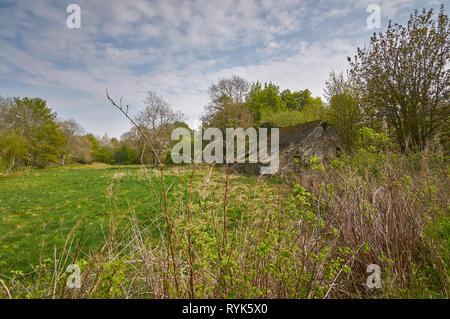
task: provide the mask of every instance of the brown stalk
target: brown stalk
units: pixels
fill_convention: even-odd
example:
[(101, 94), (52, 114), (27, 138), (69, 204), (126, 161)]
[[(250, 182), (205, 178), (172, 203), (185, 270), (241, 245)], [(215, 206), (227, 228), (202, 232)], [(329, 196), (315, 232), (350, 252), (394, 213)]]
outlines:
[(190, 288), (191, 298), (194, 298), (194, 288), (193, 283), (194, 277), (193, 264), (192, 257), (191, 236), (191, 201), (192, 187), (193, 177), (195, 168), (195, 164), (192, 168), (190, 179), (189, 193), (188, 200), (188, 251), (189, 255), (190, 275)]
[[(110, 103), (115, 107), (137, 128), (141, 135), (142, 135), (154, 154), (159, 165), (161, 182), (163, 188), (164, 202), (164, 206), (163, 210), (165, 215), (166, 221), (168, 228), (168, 232), (169, 248), (171, 252), (173, 266), (175, 285), (178, 291), (178, 285), (176, 271), (176, 264), (175, 257), (172, 240), (172, 232), (173, 232), (168, 212), (167, 195), (167, 191), (164, 178), (164, 167), (151, 141), (142, 129), (132, 118), (128, 113), (128, 106), (127, 104), (126, 109), (121, 105), (116, 104), (114, 100), (109, 96), (107, 88), (106, 91), (106, 96)], [(157, 198), (156, 190), (153, 188), (154, 193)]]
[(12, 297), (8, 288), (2, 280), (0, 278), (0, 282), (5, 290), (7, 294), (9, 299), (12, 299)]
[(45, 237), (44, 239), (45, 233), (45, 221), (43, 221), (43, 226), (41, 243), (40, 260), (38, 276), (36, 282), (36, 292), (38, 291), (39, 285), (39, 281), (41, 276), (43, 260), (43, 256), (45, 243)]

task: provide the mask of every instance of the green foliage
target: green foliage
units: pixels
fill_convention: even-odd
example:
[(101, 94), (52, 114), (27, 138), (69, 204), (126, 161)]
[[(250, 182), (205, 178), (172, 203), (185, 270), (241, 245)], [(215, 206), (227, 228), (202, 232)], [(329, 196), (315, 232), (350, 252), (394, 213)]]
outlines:
[(121, 160), (128, 160), (128, 150), (126, 149), (122, 150), (122, 153), (118, 155), (116, 162), (115, 153), (113, 147), (109, 146), (100, 146), (99, 142), (91, 133), (86, 136), (91, 143), (92, 147), (92, 153), (94, 162), (99, 162), (108, 164), (121, 163), (120, 159)]
[(388, 148), (392, 146), (390, 139), (383, 133), (379, 133), (372, 129), (367, 127), (362, 127), (358, 132), (360, 139), (360, 144), (362, 148), (364, 148), (373, 153), (379, 152)]
[(90, 134), (86, 135), (86, 136), (91, 143), (93, 151), (96, 152), (97, 152), (99, 148), (99, 144), (97, 140), (93, 135), (94, 134)]
[(1, 157), (3, 161), (9, 163), (9, 169), (14, 167), (27, 166), (44, 167), (50, 165), (59, 163), (66, 140), (65, 136), (59, 125), (56, 121), (56, 114), (46, 105), (46, 101), (39, 98), (22, 98), (24, 99), (14, 98), (12, 103), (3, 109), (1, 115), (1, 121), (6, 122), (6, 127), (1, 133), (0, 138), (0, 142), (4, 147), (1, 153)]
[(100, 147), (97, 152), (94, 153), (94, 157), (96, 162), (110, 163), (112, 162), (113, 154), (113, 150), (112, 148), (107, 146), (102, 146), (104, 147)]
[(91, 144), (92, 152), (95, 162), (98, 158), (99, 149), (100, 147), (98, 141), (94, 136), (93, 134), (87, 134), (86, 137), (89, 141)]
[(333, 96), (330, 101), (329, 111), (328, 115), (330, 119), (330, 124), (332, 124), (339, 136), (343, 139), (345, 144), (348, 148), (352, 148), (357, 142), (357, 134), (354, 133), (357, 132), (361, 122), (361, 116), (359, 107), (353, 97), (347, 94), (339, 94)]
[(286, 109), (286, 104), (283, 100), (280, 95), (279, 87), (271, 83), (265, 83), (263, 89), (261, 83), (257, 82), (252, 85), (246, 101), (253, 118), (256, 123), (260, 123), (263, 112), (277, 112)]
[(102, 271), (99, 280), (99, 286), (93, 298), (119, 298), (124, 296), (120, 288), (124, 279), (125, 279), (126, 257), (122, 257), (114, 260), (115, 261), (109, 261), (101, 264)]
[(62, 131), (56, 121), (56, 113), (53, 113), (51, 109), (46, 106), (46, 101), (38, 98), (31, 99), (25, 98), (21, 100), (16, 99), (16, 104), (23, 104), (23, 107), (31, 111), (33, 117), (38, 119), (36, 124), (31, 129), (29, 132), (24, 132), (27, 138), (30, 146), (31, 165), (39, 167), (44, 167), (50, 164), (58, 164), (62, 153), (62, 148), (65, 142), (65, 137)]
[(373, 129), (366, 127), (362, 127), (358, 132), (357, 136), (360, 138), (356, 143), (357, 149), (351, 154), (342, 154), (341, 158), (333, 160), (330, 166), (336, 169), (345, 169), (351, 167), (352, 170), (356, 170), (358, 174), (367, 178), (377, 178), (381, 176), (383, 171), (383, 166), (386, 159), (386, 152), (390, 151), (392, 147), (392, 144), (389, 138), (382, 133), (378, 133)]
[(352, 78), (347, 73), (347, 78), (345, 77), (343, 72), (337, 73), (332, 71), (329, 78), (326, 83), (325, 95), (328, 103), (328, 107), (325, 118), (334, 128), (338, 134), (343, 140), (346, 146), (347, 150), (354, 150), (358, 141), (358, 130), (363, 124), (363, 116), (361, 111), (360, 100), (357, 90), (355, 88), (355, 84)]
[(324, 167), (319, 159), (320, 158), (315, 157), (311, 157), (313, 158), (310, 158), (310, 163), (312, 171), (313, 170), (321, 171), (322, 172), (324, 171)]
[(275, 112), (269, 109), (263, 110), (261, 113), (261, 118), (260, 122), (265, 126), (272, 127), (282, 127), (293, 126), (299, 124), (324, 118), (325, 109), (322, 102), (321, 98), (310, 98), (307, 103), (302, 106), (300, 110), (296, 109), (283, 109), (279, 111)]
[(313, 103), (314, 99), (313, 97), (312, 99), (311, 92), (307, 89), (300, 91), (292, 92), (288, 89), (283, 91), (280, 95), (283, 101), (286, 105), (287, 109), (292, 110), (300, 111), (308, 104)]
[(0, 154), (0, 169), (2, 165), (5, 169), (10, 170), (15, 166), (16, 162), (23, 162), (27, 159), (28, 149), (28, 144), (26, 139), (18, 132), (11, 130), (7, 136), (0, 138), (0, 149), (2, 150)]
[[(206, 123), (219, 127), (260, 125), (283, 127), (320, 119), (329, 120), (352, 152), (344, 154), (328, 166), (315, 157), (301, 165), (301, 174), (268, 179), (237, 175), (226, 175), (219, 169), (193, 168), (193, 177), (183, 167), (167, 171), (164, 178), (170, 192), (164, 194), (161, 183), (152, 183), (156, 196), (148, 196), (149, 172), (132, 167), (89, 166), (87, 170), (79, 166), (23, 172), (0, 178), (0, 271), (16, 298), (46, 298), (49, 291), (61, 292), (65, 275), (56, 280), (58, 263), (54, 248), (64, 251), (81, 216), (87, 218), (86, 237), (80, 252), (88, 260), (80, 259), (87, 289), (71, 292), (71, 297), (106, 298), (144, 297), (159, 298), (242, 298), (417, 297), (448, 298), (448, 277), (450, 229), (448, 196), (449, 160), (438, 146), (437, 151), (411, 152), (405, 155), (394, 152), (393, 140), (405, 151), (410, 147), (421, 150), (438, 134), (445, 149), (448, 145), (448, 67), (448, 18), (441, 10), (438, 20), (432, 21), (432, 11), (412, 15), (407, 27), (390, 24), (385, 34), (373, 35), (369, 49), (358, 49), (349, 78), (332, 73), (327, 84), (327, 107), (308, 90), (280, 92), (279, 87), (271, 83), (254, 83), (249, 90), (248, 82), (240, 78), (223, 79), (210, 88), (211, 102), (207, 109)], [(8, 170), (22, 166), (44, 167), (60, 162), (67, 139), (56, 121), (55, 115), (42, 99), (17, 99), (0, 102), (0, 168)], [(86, 136), (95, 161), (123, 165), (139, 163), (143, 144), (133, 130), (120, 140)], [(147, 129), (166, 163), (172, 163), (166, 148), (178, 141), (166, 142), (172, 126), (190, 127), (174, 118)], [(366, 265), (377, 262), (382, 267), (383, 289), (369, 292), (363, 285), (367, 276)], [(154, 94), (147, 101), (161, 104), (140, 117), (149, 123), (167, 110), (167, 104)], [(46, 224), (44, 233), (35, 225)], [(5, 295), (0, 285), (0, 298)]]
[(211, 115), (210, 116), (207, 123), (205, 123), (207, 127), (215, 127), (225, 131), (226, 128), (238, 128), (238, 127), (246, 129), (246, 128), (253, 127), (254, 124), (252, 115), (246, 103), (235, 103), (231, 102), (224, 103), (220, 110)]
[(386, 31), (375, 34), (371, 37), (369, 46), (358, 49), (354, 59), (350, 59), (351, 73), (356, 87), (360, 93), (365, 116), (371, 122), (386, 122), (388, 130), (395, 136), (395, 141), (404, 153), (410, 149), (422, 150), (445, 128), (450, 112), (449, 104), (450, 92), (449, 88), (450, 70), (448, 66), (450, 62), (450, 26), (449, 19), (442, 4), (439, 14), (435, 18), (433, 9), (413, 12), (410, 17), (406, 26), (396, 23), (389, 23)]
[(125, 144), (123, 144), (117, 148), (114, 152), (113, 157), (113, 162), (116, 164), (126, 165), (139, 163), (139, 155), (135, 149)]

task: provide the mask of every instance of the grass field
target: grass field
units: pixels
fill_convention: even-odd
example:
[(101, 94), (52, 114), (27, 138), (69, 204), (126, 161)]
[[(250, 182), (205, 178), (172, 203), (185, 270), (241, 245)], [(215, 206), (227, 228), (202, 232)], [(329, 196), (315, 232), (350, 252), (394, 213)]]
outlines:
[[(112, 211), (116, 220), (125, 220), (129, 217), (136, 216), (141, 225), (155, 227), (163, 224), (157, 202), (146, 178), (139, 165), (122, 167), (89, 165), (29, 171), (11, 176), (0, 178), (0, 253), (2, 265), (5, 271), (12, 270), (31, 271), (31, 265), (38, 265), (43, 240), (44, 238), (44, 258), (52, 258), (54, 247), (61, 249), (70, 231), (85, 218), (85, 227), (86, 241), (83, 248), (84, 253), (100, 246), (109, 230)], [(166, 172), (166, 182), (169, 188), (168, 194), (169, 204), (174, 207), (181, 197), (186, 197), (190, 174), (189, 168), (172, 168)], [(233, 177), (235, 193), (230, 194), (240, 196), (247, 192), (249, 197), (255, 192), (248, 186), (256, 185), (256, 177), (243, 177), (237, 175)], [(220, 169), (213, 169), (210, 184), (218, 190), (217, 196), (224, 196), (219, 193), (225, 182)], [(233, 201), (228, 211), (231, 217), (240, 214), (248, 204), (238, 201)], [(194, 184), (204, 180), (207, 169), (196, 173), (194, 177)], [(159, 194), (161, 185), (155, 181), (155, 185)], [(193, 202), (199, 193), (194, 190)], [(276, 181), (271, 180), (271, 185), (276, 185)], [(112, 187), (117, 191), (112, 194)]]

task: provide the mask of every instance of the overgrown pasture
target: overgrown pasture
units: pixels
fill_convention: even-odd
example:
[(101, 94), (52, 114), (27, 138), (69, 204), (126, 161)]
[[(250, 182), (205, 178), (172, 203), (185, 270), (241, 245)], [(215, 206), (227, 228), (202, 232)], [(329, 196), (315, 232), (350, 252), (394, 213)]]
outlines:
[[(110, 232), (112, 219), (119, 230), (123, 229), (130, 219), (135, 219), (143, 227), (155, 233), (164, 225), (158, 205), (147, 178), (140, 165), (118, 166), (99, 164), (95, 165), (78, 165), (36, 170), (23, 170), (6, 177), (0, 177), (0, 263), (3, 273), (14, 271), (29, 272), (39, 263), (41, 255), (45, 258), (53, 258), (54, 249), (62, 249), (69, 234), (74, 231), (74, 239), (78, 241), (82, 237), (82, 255), (93, 249), (101, 248)], [(166, 181), (168, 188), (168, 205), (182, 210), (187, 199), (190, 174), (189, 167), (175, 167), (167, 170)], [(232, 177), (234, 189), (237, 193), (228, 211), (231, 216), (240, 216), (247, 204), (246, 197), (252, 195), (257, 181), (256, 177), (241, 177), (237, 176)], [(226, 181), (220, 169), (213, 169), (210, 173), (203, 168), (194, 176), (193, 181), (198, 188), (204, 180), (205, 174), (209, 174), (209, 187), (218, 191), (218, 197)], [(153, 184), (158, 194), (162, 191), (160, 182), (154, 178)], [(193, 200), (197, 202), (200, 190), (193, 191)], [(274, 181), (267, 184), (275, 192)], [(258, 193), (255, 197), (259, 198), (263, 194)], [(224, 200), (217, 197), (217, 201)]]
[[(374, 152), (362, 149), (352, 156), (345, 156), (325, 165), (316, 159), (300, 165), (297, 173), (281, 177), (259, 177), (234, 173), (231, 167), (185, 166), (166, 168), (161, 171), (141, 166), (83, 166), (26, 171), (9, 176), (0, 180), (1, 234), (1, 248), (0, 297), (85, 298), (387, 298), (448, 298), (449, 278), (449, 209), (448, 188), (449, 166), (447, 157), (434, 153), (401, 156), (392, 153)], [(368, 265), (379, 265), (381, 272), (381, 288), (371, 288), (367, 285)], [(78, 265), (81, 273), (80, 286), (74, 289), (67, 286), (70, 279), (66, 269), (71, 264)]]

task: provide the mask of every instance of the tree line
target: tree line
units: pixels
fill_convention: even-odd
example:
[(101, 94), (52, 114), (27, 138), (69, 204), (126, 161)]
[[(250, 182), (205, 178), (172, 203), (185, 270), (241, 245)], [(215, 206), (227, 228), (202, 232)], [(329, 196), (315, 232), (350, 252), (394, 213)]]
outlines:
[[(46, 101), (40, 98), (0, 97), (0, 170), (7, 173), (14, 169), (22, 167), (35, 167), (39, 168), (77, 163), (86, 164), (96, 162), (112, 164), (138, 164), (143, 160), (151, 163), (155, 161), (155, 154), (149, 150), (145, 148), (145, 144), (137, 130), (133, 129), (123, 134), (120, 139), (108, 137), (106, 133), (103, 137), (99, 137), (85, 131), (74, 119), (64, 120), (58, 118), (56, 113), (47, 105)], [(171, 146), (170, 134), (173, 128), (183, 126), (189, 128), (187, 124), (183, 122), (184, 115), (171, 109), (170, 105), (153, 92), (149, 92), (144, 102), (145, 108), (135, 116), (136, 121), (155, 142), (155, 151), (162, 154)]]

